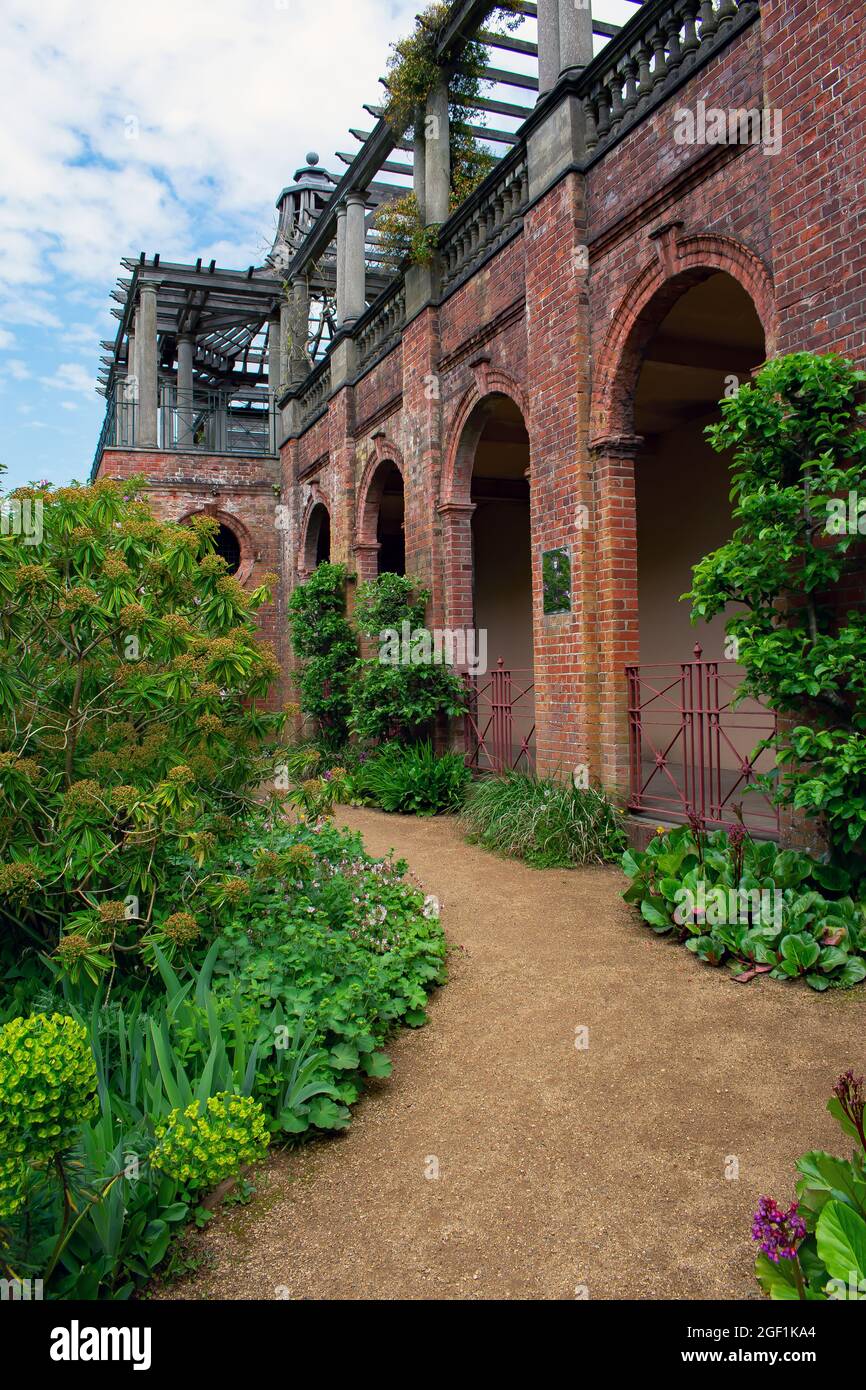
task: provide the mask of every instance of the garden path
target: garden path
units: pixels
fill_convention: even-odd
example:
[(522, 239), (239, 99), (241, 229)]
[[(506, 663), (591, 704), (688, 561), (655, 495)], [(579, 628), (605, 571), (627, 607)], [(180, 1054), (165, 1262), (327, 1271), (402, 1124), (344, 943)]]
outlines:
[[(350, 808), (339, 814), (377, 855), (394, 846), (424, 886), (439, 897), (451, 949), (450, 982), (431, 1001), (429, 1026), (399, 1034), (389, 1047), (394, 1075), (373, 1085), (344, 1136), (272, 1158), (251, 1204), (223, 1211), (191, 1244), (205, 1262), (192, 1277), (161, 1292), (168, 1298), (574, 1298), (582, 1286), (590, 1297), (734, 1298), (753, 1295), (750, 1216), (760, 1194), (791, 1195), (794, 1158), (811, 1147), (838, 1148), (838, 1130), (823, 1108), (836, 1075), (850, 1065), (863, 1070), (863, 991), (823, 995), (765, 979), (743, 987), (648, 931), (619, 897), (624, 881), (617, 868), (539, 872), (466, 845), (452, 820), (397, 817)], [(576, 1048), (578, 1028), (588, 1028), (588, 1048)]]

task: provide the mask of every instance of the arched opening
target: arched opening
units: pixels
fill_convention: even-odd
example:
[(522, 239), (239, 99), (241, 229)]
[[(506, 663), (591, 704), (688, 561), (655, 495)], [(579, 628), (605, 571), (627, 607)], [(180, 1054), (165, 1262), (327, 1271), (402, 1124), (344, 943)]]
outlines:
[[(532, 766), (535, 718), (534, 705), (531, 545), (530, 533), (529, 440), (521, 409), (508, 397), (499, 393), (483, 400), (467, 424), (465, 435), (476, 437), (471, 469), (470, 499), (472, 504), (472, 610), (477, 642), (486, 642), (488, 673), (477, 685), (489, 694), (492, 708), (505, 706), (506, 724), (498, 750), (489, 745), (479, 765)], [(496, 686), (496, 670), (507, 673), (502, 689)], [(485, 726), (485, 709), (481, 709), (479, 724)]]
[[(745, 704), (734, 714), (726, 707), (743, 674), (725, 635), (725, 615), (692, 626), (689, 603), (679, 598), (692, 587), (692, 566), (728, 540), (734, 527), (730, 500), (730, 459), (713, 451), (704, 429), (720, 419), (720, 399), (738, 389), (765, 358), (765, 333), (751, 297), (731, 275), (718, 271), (687, 287), (656, 326), (643, 351), (634, 399), (634, 433), (644, 441), (635, 459), (641, 744), (639, 757), (644, 806), (662, 812), (669, 797), (676, 818), (676, 795), (684, 789), (689, 805), (698, 801), (697, 779), (712, 783), (710, 804), (725, 811), (717, 819), (730, 822), (736, 802), (755, 809), (754, 829), (767, 814), (766, 804), (744, 794), (743, 761), (769, 729), (767, 715), (758, 706)], [(685, 676), (682, 663), (694, 663), (698, 643), (702, 663), (718, 663), (716, 675), (711, 666), (695, 664)], [(764, 771), (772, 762), (766, 754), (758, 766)], [(686, 745), (704, 739), (700, 752)], [(714, 723), (714, 709), (723, 711)]]
[(215, 538), (214, 546), (216, 554), (225, 560), (228, 566), (228, 572), (233, 575), (238, 572), (241, 562), (241, 547), (239, 538), (233, 530), (225, 524), (221, 523)]
[(378, 574), (393, 573), (404, 576), (406, 569), (404, 519), (404, 490), (402, 473), (394, 462), (386, 461), (381, 464), (369, 490), (378, 500), (378, 513), (376, 525), (376, 539), (379, 547), (377, 561)]
[(331, 553), (330, 516), (327, 507), (320, 501), (313, 506), (308, 519), (304, 549), (304, 566), (307, 571), (312, 571), (320, 564), (329, 562)]

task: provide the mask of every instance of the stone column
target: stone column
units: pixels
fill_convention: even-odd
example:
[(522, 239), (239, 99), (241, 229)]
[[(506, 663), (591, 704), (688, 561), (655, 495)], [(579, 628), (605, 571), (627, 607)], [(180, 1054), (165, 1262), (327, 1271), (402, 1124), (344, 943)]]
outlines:
[(194, 425), (193, 366), (195, 339), (193, 335), (183, 334), (178, 338), (177, 345), (177, 447), (181, 449), (192, 449), (194, 442)]
[(349, 193), (347, 200), (345, 245), (344, 286), (345, 312), (342, 319), (343, 325), (349, 325), (363, 314), (365, 306), (365, 200), (362, 192)]
[(425, 224), (442, 224), (448, 219), (450, 208), (450, 127), (447, 79), (443, 76), (427, 98), (425, 118)]
[(273, 453), (278, 451), (277, 425), (277, 399), (280, 393), (281, 320), (279, 309), (272, 312), (269, 318), (268, 347), (268, 380), (270, 423), (269, 428), (270, 446)]
[(593, 57), (592, 17), (591, 0), (559, 0), (559, 47), (560, 71), (580, 69), (588, 65)]
[(425, 209), (426, 205), (426, 149), (425, 112), (423, 108), (419, 107), (416, 112), (413, 136), (413, 190), (421, 223), (426, 223)]
[(291, 307), (288, 290), (280, 304), (279, 357), (279, 366), (278, 379), (280, 391), (287, 386), (289, 379), (289, 347), (291, 331)]
[(289, 374), (291, 384), (302, 382), (306, 378), (309, 368), (306, 352), (306, 344), (309, 322), (309, 292), (306, 280), (301, 278), (292, 282), (292, 345)]
[(158, 441), (158, 374), (157, 351), (157, 290), (155, 285), (147, 284), (141, 286), (139, 294), (139, 307), (136, 326), (136, 348), (139, 385), (136, 445), (145, 448), (156, 448)]
[(337, 210), (336, 280), (337, 322), (338, 326), (342, 326), (345, 315), (345, 285), (346, 245), (347, 212), (345, 204), (341, 204)]
[(560, 0), (538, 0), (537, 8), (539, 79), (539, 100), (554, 87), (560, 72), (560, 25), (559, 12)]
[(115, 443), (120, 446), (134, 443), (135, 415), (138, 392), (137, 369), (135, 338), (135, 324), (138, 313), (134, 313), (128, 336), (126, 371), (122, 379), (118, 380), (115, 389)]

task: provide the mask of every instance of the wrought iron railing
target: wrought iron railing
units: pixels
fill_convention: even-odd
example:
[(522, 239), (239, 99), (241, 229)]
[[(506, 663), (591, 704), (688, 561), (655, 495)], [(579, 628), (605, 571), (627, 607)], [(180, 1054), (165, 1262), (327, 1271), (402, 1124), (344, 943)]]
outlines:
[(695, 816), (707, 827), (730, 825), (736, 820), (741, 806), (744, 823), (755, 832), (775, 835), (779, 829), (779, 811), (756, 782), (759, 771), (771, 771), (774, 760), (769, 752), (761, 756), (760, 744), (775, 735), (778, 723), (774, 712), (751, 700), (733, 708), (732, 702), (741, 682), (741, 676), (721, 670), (719, 661), (704, 661), (701, 646), (696, 643), (693, 660), (678, 664), (657, 664), (627, 666), (630, 745), (629, 809), (635, 812), (654, 812), (663, 818), (681, 820)]
[(467, 710), (464, 716), (464, 747), (467, 765), (475, 771), (490, 771), (500, 773), (513, 769), (532, 770), (534, 766), (535, 721), (534, 706), (534, 677), (532, 671), (506, 669), (500, 657), (495, 669), (483, 676), (462, 675), (467, 693)]

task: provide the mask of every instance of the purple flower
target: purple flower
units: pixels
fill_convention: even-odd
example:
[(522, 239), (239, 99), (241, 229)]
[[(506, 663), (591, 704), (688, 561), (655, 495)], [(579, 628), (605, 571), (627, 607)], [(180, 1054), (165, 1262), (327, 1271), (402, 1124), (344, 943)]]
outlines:
[(777, 1263), (781, 1257), (792, 1259), (796, 1258), (797, 1244), (806, 1237), (805, 1221), (797, 1214), (798, 1202), (793, 1202), (787, 1211), (783, 1211), (774, 1199), (765, 1196), (760, 1198), (753, 1220), (752, 1238), (760, 1243), (761, 1250), (772, 1262)]
[(864, 1077), (855, 1077), (850, 1068), (841, 1075), (834, 1086), (834, 1093), (845, 1115), (857, 1131), (862, 1144), (866, 1147), (866, 1134), (864, 1134), (864, 1111), (866, 1111), (866, 1098), (864, 1098)]

